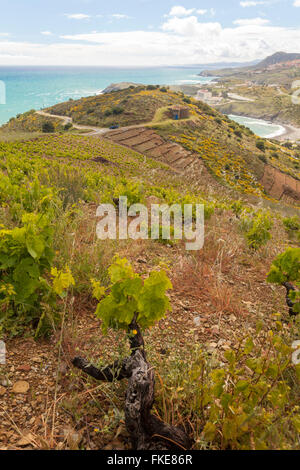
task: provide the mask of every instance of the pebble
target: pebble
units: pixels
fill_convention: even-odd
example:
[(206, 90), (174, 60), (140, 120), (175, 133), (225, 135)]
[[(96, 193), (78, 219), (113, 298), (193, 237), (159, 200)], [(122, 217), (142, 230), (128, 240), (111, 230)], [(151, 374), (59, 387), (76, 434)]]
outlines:
[(17, 370), (20, 371), (29, 372), (31, 370), (31, 366), (29, 365), (20, 365), (22, 366), (18, 366)]
[(2, 385), (4, 387), (8, 387), (12, 385), (11, 381), (8, 379), (5, 378), (0, 381), (0, 385)]
[(26, 394), (29, 390), (30, 386), (28, 382), (24, 381), (18, 381), (13, 385), (12, 392), (16, 394)]

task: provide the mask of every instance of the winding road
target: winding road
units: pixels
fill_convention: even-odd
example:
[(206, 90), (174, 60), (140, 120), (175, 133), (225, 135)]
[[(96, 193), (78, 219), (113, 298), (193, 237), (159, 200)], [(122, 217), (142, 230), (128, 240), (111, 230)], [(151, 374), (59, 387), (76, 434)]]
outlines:
[[(41, 110), (40, 111), (36, 111), (36, 113), (42, 116), (50, 118), (54, 118), (62, 120), (64, 125), (71, 123), (74, 129), (91, 131), (84, 134), (86, 136), (103, 135), (112, 130), (109, 128), (102, 128), (93, 126), (81, 125), (74, 123), (72, 118), (67, 116), (57, 115), (51, 114)], [(145, 123), (127, 126), (116, 128), (119, 130), (128, 130), (138, 128), (146, 127), (154, 123), (150, 122), (149, 123)]]
[(74, 129), (83, 130), (88, 130), (92, 131), (85, 134), (87, 136), (97, 135), (101, 135), (104, 134), (110, 130), (107, 128), (102, 128), (90, 126), (80, 125), (73, 123), (73, 119), (70, 117), (58, 115), (51, 114), (43, 111), (36, 111), (36, 113), (40, 115), (45, 117), (54, 118), (62, 120), (64, 125), (68, 124), (72, 124), (72, 125)]

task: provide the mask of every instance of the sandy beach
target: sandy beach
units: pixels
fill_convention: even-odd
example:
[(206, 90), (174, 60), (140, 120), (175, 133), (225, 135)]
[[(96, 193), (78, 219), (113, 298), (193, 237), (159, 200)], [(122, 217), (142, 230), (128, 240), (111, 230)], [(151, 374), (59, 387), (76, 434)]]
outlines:
[(283, 141), (287, 141), (287, 140), (296, 142), (299, 141), (300, 141), (300, 128), (295, 127), (291, 125), (283, 124), (279, 123), (285, 128), (285, 132), (279, 136), (273, 138), (277, 139), (275, 140)]

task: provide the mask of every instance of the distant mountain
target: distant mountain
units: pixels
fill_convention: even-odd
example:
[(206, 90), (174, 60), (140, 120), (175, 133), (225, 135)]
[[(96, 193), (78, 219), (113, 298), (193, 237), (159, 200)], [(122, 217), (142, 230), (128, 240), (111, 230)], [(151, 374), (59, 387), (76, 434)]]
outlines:
[(281, 64), (292, 61), (300, 60), (300, 53), (292, 53), (278, 52), (251, 66), (244, 64), (243, 66), (231, 68), (231, 67), (222, 68), (218, 70), (212, 70), (208, 68), (200, 73), (199, 76), (203, 76), (207, 77), (211, 76), (224, 77), (231, 77), (243, 74), (243, 76), (248, 73), (252, 73), (256, 71), (261, 71), (267, 68), (272, 65)]
[(254, 67), (257, 68), (265, 68), (271, 65), (274, 65), (282, 63), (296, 60), (300, 60), (300, 53), (292, 53), (279, 52), (267, 57), (267, 58), (260, 62)]
[(226, 62), (206, 63), (186, 64), (182, 66), (169, 66), (166, 68), (188, 68), (186, 69), (195, 68), (200, 68), (211, 69), (218, 68), (216, 69), (223, 68), (228, 68), (245, 67), (255, 65), (260, 61), (258, 60), (254, 60), (256, 61), (246, 62)]

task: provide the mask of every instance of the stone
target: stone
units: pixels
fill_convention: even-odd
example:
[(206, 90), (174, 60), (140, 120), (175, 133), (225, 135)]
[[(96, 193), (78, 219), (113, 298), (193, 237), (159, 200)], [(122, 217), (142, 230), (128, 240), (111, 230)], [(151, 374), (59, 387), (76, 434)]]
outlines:
[(30, 386), (28, 382), (24, 381), (18, 381), (13, 385), (12, 392), (16, 394), (26, 394), (29, 390)]
[(76, 432), (74, 429), (70, 428), (65, 428), (63, 431), (65, 439), (67, 440), (68, 445), (71, 450), (78, 450), (80, 443), (82, 439), (82, 435), (80, 432)]
[(20, 371), (29, 372), (31, 370), (31, 366), (29, 365), (22, 365), (18, 366), (17, 370)]
[(35, 357), (31, 359), (32, 361), (38, 363), (40, 363), (44, 360), (40, 357)]
[(0, 381), (0, 385), (4, 387), (8, 387), (11, 386), (11, 381), (9, 379), (3, 378)]

